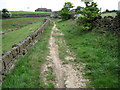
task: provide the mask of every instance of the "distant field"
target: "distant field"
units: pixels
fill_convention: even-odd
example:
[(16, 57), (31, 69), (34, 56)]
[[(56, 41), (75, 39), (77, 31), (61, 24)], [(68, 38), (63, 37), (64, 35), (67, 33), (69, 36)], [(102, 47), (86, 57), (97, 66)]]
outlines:
[(111, 16), (115, 17), (116, 15), (116, 13), (104, 13), (100, 15), (103, 17), (107, 16)]
[(7, 19), (3, 19), (2, 22), (2, 31), (13, 30), (19, 29), (30, 24), (32, 24), (41, 20), (42, 19), (38, 17), (36, 18), (19, 18)]
[[(2, 35), (2, 47), (3, 51), (7, 51), (7, 50), (11, 49), (12, 45), (19, 42), (20, 41), (24, 39), (39, 27), (43, 22), (43, 18), (37, 18), (38, 20), (36, 23), (30, 24), (15, 31), (13, 31), (9, 32), (4, 35)], [(12, 27), (10, 26), (9, 26), (10, 28)], [(16, 21), (17, 23), (17, 18)], [(23, 23), (22, 21), (21, 23)]]
[(52, 13), (50, 12), (36, 12), (24, 11), (9, 11), (13, 14), (35, 14), (48, 13)]
[(19, 18), (23, 17), (21, 18), (26, 17), (46, 17), (50, 16), (51, 12), (37, 12), (23, 11), (10, 11), (12, 14), (12, 18)]

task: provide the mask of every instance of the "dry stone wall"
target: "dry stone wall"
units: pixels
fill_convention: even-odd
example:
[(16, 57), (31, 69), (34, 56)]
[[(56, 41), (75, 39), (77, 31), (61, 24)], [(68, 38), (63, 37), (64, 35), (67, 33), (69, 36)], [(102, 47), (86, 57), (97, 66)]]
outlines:
[(113, 32), (119, 34), (120, 34), (120, 14), (119, 12), (115, 18), (111, 16), (106, 16), (103, 18), (99, 16), (97, 17), (96, 18), (93, 22), (92, 25), (93, 23), (93, 27), (102, 28), (104, 28), (108, 31)]
[(17, 18), (30, 17), (49, 17), (51, 15), (46, 13), (47, 14), (42, 13), (44, 14), (40, 13), (42, 14), (14, 14), (9, 18)]
[(48, 19), (46, 20), (45, 21), (45, 22), (39, 29), (35, 31), (30, 35), (26, 38), (18, 43), (13, 45), (11, 50), (10, 50), (3, 54), (1, 58), (2, 62), (2, 70), (0, 72), (2, 75), (9, 73), (12, 68), (13, 67), (16, 60), (17, 59), (20, 57), (18, 56), (25, 55), (29, 48), (35, 44), (35, 43), (38, 39), (41, 34), (45, 28), (46, 26), (47, 28), (47, 26), (50, 22), (50, 20)]

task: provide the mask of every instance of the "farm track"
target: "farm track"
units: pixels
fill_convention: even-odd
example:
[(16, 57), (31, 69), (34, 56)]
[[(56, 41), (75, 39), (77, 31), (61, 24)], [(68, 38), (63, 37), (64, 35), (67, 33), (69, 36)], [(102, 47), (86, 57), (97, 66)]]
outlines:
[[(48, 69), (48, 67), (52, 67), (54, 75), (56, 76), (55, 80), (53, 82), (57, 88), (85, 88), (86, 86), (86, 82), (89, 80), (84, 79), (83, 76), (84, 73), (83, 70), (85, 66), (85, 64), (81, 63), (81, 65), (76, 65), (75, 63), (71, 63), (63, 64), (64, 60), (61, 59), (59, 55), (60, 54), (59, 47), (60, 44), (61, 46), (62, 45), (66, 48), (67, 48), (66, 52), (70, 54), (71, 54), (71, 56), (67, 56), (66, 54), (65, 58), (64, 56), (65, 60), (70, 61), (74, 61), (75, 59), (75, 55), (72, 54), (67, 46), (65, 41), (62, 37), (64, 36), (63, 33), (60, 32), (60, 30), (58, 30), (55, 23), (54, 24), (54, 25), (52, 29), (50, 38), (49, 43), (49, 56), (47, 58), (47, 62), (43, 65), (42, 70), (43, 75), (44, 75), (44, 71), (45, 73)], [(43, 76), (43, 80), (46, 84), (47, 82), (47, 78), (46, 80), (44, 76)], [(59, 38), (56, 36), (60, 36), (60, 38)], [(59, 43), (59, 45), (57, 43), (58, 41)], [(79, 69), (79, 70), (77, 69), (78, 67)]]

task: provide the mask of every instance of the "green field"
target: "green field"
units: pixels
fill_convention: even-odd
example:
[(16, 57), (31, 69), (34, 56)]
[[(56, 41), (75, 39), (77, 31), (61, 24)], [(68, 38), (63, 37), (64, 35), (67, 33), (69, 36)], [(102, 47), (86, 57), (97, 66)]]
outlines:
[[(88, 88), (93, 88), (91, 87), (100, 88), (118, 88), (119, 81), (118, 80), (118, 74), (119, 70), (116, 68), (119, 68), (118, 63), (118, 56), (117, 58), (118, 52), (118, 42), (117, 44), (118, 37), (109, 32), (103, 33), (102, 34), (102, 29), (100, 30), (96, 30), (98, 29), (91, 31), (82, 31), (79, 26), (76, 26), (76, 22), (72, 20), (70, 20), (62, 22), (58, 20), (59, 21), (55, 20), (57, 21), (57, 25), (58, 29), (59, 29), (64, 33), (64, 37), (66, 41), (68, 46), (75, 52), (77, 59), (76, 57), (75, 63), (79, 63), (81, 62), (86, 63), (85, 72), (85, 77), (89, 79), (90, 80), (90, 84), (87, 85)], [(62, 53), (63, 55), (66, 53)], [(64, 52), (64, 49), (63, 50)]]
[[(2, 36), (2, 48), (3, 52), (8, 50), (12, 48), (12, 44), (13, 46), (14, 44), (19, 42), (20, 41), (24, 39), (33, 32), (42, 24), (43, 24), (43, 19), (45, 18), (34, 18), (32, 19), (28, 19), (31, 20), (31, 22), (29, 23), (32, 23), (32, 20), (35, 21), (33, 19), (37, 20), (36, 21), (36, 24), (35, 22), (32, 24), (27, 23), (27, 22), (23, 23), (26, 24), (29, 24), (26, 26), (21, 28), (15, 31), (12, 31), (7, 33), (3, 35)], [(11, 19), (10, 21), (14, 20), (13, 21), (14, 22), (19, 22), (20, 25), (19, 19), (15, 19), (17, 20), (13, 19)], [(9, 29), (12, 28), (13, 28), (11, 24), (9, 25), (7, 24), (9, 23), (5, 23), (9, 26)], [(21, 22), (22, 26), (24, 24), (22, 23), (24, 21), (25, 18), (25, 21), (26, 21), (25, 17), (22, 22)], [(16, 27), (18, 27), (17, 25)]]
[(48, 83), (48, 85), (46, 85), (42, 82), (41, 77), (40, 71), (41, 67), (46, 60), (46, 58), (49, 53), (48, 50), (49, 52), (48, 45), (48, 41), (50, 37), (50, 35), (51, 29), (53, 25), (52, 24), (48, 26), (44, 31), (41, 36), (39, 40), (36, 45), (32, 48), (31, 49), (26, 55), (21, 57), (16, 64), (15, 68), (14, 69), (11, 73), (6, 76), (5, 80), (2, 85), (2, 88), (54, 88), (54, 85), (52, 83)]
[(2, 31), (13, 30), (17, 30), (28, 25), (41, 21), (42, 18), (36, 17), (38, 18), (19, 18), (7, 19), (3, 19), (2, 22)]
[(9, 11), (12, 13), (12, 17), (17, 18), (23, 17), (21, 18), (26, 17), (42, 17), (45, 16), (43, 17), (48, 16), (53, 12), (37, 12), (23, 11)]
[(52, 12), (38, 12), (25, 11), (9, 11), (13, 14), (39, 14), (43, 13), (47, 14), (48, 13), (48, 14)]
[(114, 17), (118, 14), (114, 13), (105, 13), (101, 14), (102, 17), (109, 16), (113, 16)]
[[(0, 35), (0, 56), (2, 52), (2, 35)], [(0, 20), (0, 31), (2, 31), (2, 20)]]

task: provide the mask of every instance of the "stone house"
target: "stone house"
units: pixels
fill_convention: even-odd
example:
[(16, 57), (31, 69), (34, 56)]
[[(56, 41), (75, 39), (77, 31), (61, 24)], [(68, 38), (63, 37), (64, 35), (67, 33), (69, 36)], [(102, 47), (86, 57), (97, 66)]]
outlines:
[(36, 12), (52, 12), (52, 10), (51, 9), (43, 8), (39, 8), (34, 11)]
[(120, 0), (118, 3), (118, 10), (120, 10)]

